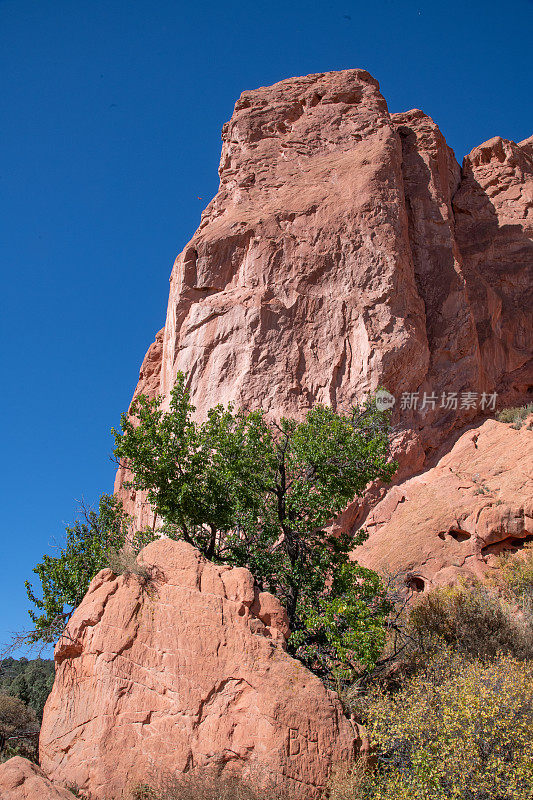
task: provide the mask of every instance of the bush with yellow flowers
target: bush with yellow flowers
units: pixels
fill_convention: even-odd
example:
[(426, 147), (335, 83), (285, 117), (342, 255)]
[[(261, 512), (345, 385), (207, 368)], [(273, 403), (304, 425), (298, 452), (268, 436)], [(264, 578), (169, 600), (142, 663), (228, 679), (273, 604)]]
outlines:
[(422, 671), (407, 680), (399, 691), (392, 694), (376, 687), (367, 705), (366, 724), (375, 749), (375, 763), (372, 770), (362, 771), (360, 765), (354, 772), (335, 777), (327, 796), (333, 800), (531, 800), (533, 783), (532, 739), (533, 735), (533, 663), (504, 653), (485, 661), (445, 648)]

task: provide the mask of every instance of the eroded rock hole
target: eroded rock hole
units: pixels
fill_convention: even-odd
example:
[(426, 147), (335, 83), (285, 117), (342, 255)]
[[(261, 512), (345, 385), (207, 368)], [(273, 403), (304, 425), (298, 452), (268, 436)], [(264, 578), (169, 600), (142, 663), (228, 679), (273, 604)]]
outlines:
[(513, 547), (519, 549), (523, 549), (526, 544), (533, 542), (533, 533), (523, 538), (515, 538), (511, 539)]
[(462, 542), (466, 541), (471, 538), (471, 534), (463, 530), (459, 529), (452, 529), (449, 531), (449, 535), (458, 542)]
[(418, 576), (409, 576), (406, 581), (406, 585), (411, 591), (419, 593), (424, 591), (425, 587), (425, 583), (424, 579)]
[(504, 552), (517, 552), (523, 549), (527, 543), (533, 542), (533, 534), (529, 534), (523, 537), (509, 537), (499, 542), (483, 547), (481, 552), (483, 556), (492, 555), (497, 555)]
[(450, 529), (448, 532), (444, 531), (439, 532), (438, 535), (441, 540), (445, 541), (448, 535), (456, 541), (461, 542), (465, 542), (471, 538), (471, 534), (461, 529)]
[(323, 95), (315, 91), (309, 101), (309, 106), (312, 107), (316, 106), (322, 99)]

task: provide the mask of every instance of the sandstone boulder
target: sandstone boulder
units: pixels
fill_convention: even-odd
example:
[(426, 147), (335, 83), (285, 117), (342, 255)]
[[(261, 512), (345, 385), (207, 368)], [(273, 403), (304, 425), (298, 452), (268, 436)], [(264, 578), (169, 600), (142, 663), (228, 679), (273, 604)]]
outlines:
[(147, 546), (139, 556), (153, 576), (146, 586), (134, 576), (117, 576), (105, 569), (95, 577), (84, 600), (73, 616), (55, 651), (56, 679), (44, 713), (40, 742), (40, 759), (46, 773), (56, 782), (75, 783), (93, 798), (117, 798), (138, 782), (146, 781), (159, 772), (186, 772), (204, 766), (282, 785), (289, 796), (314, 797), (326, 781), (332, 764), (351, 761), (357, 737), (335, 694), (327, 690), (319, 679), (288, 655), (284, 647), (288, 630), (286, 614), (274, 596), (258, 592), (248, 570), (214, 566), (187, 543), (162, 539)]
[(51, 782), (37, 765), (24, 758), (14, 757), (0, 765), (0, 800), (74, 800), (75, 795), (65, 788), (56, 786)]
[(533, 432), (526, 423), (518, 431), (510, 425), (489, 419), (479, 427), (470, 429), (459, 438), (453, 447), (433, 468), (392, 488), (370, 513), (363, 526), (369, 534), (368, 540), (353, 552), (359, 563), (385, 573), (399, 575), (411, 590), (419, 591), (440, 585), (453, 584), (459, 577), (482, 578), (495, 564), (497, 554), (504, 551), (517, 552), (529, 541), (533, 541)]

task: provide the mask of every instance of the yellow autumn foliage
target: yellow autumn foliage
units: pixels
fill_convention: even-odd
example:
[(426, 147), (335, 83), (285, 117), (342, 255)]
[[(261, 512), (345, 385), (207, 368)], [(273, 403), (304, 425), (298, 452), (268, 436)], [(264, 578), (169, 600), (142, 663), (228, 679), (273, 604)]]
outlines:
[(375, 750), (377, 764), (374, 769), (365, 773), (358, 767), (355, 772), (336, 776), (328, 793), (330, 800), (531, 800), (533, 785), (533, 662), (516, 659), (508, 653), (486, 662), (444, 649), (422, 672), (407, 680), (399, 691), (393, 694), (375, 688), (368, 704), (366, 722)]

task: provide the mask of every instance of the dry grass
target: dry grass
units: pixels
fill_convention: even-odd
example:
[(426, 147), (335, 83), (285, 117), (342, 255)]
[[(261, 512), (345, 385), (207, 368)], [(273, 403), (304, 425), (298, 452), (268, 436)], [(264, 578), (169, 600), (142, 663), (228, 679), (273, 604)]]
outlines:
[(327, 788), (324, 800), (355, 800), (360, 797), (364, 797), (365, 790), (372, 778), (370, 771), (364, 761), (360, 760), (352, 767), (337, 768), (333, 773)]
[(520, 429), (523, 425), (529, 415), (533, 413), (533, 402), (525, 406), (509, 408), (504, 409), (497, 414), (496, 417), (498, 421), (511, 424), (516, 429)]
[(287, 800), (287, 792), (268, 784), (270, 782), (257, 778), (245, 781), (235, 776), (222, 776), (215, 771), (205, 769), (177, 776), (166, 774), (160, 774), (147, 783), (137, 785), (131, 793), (131, 800)]
[(144, 564), (138, 562), (136, 553), (131, 548), (125, 547), (120, 550), (113, 549), (109, 551), (108, 560), (109, 568), (117, 575), (135, 575), (143, 585), (148, 585), (151, 581), (153, 577), (151, 569)]

